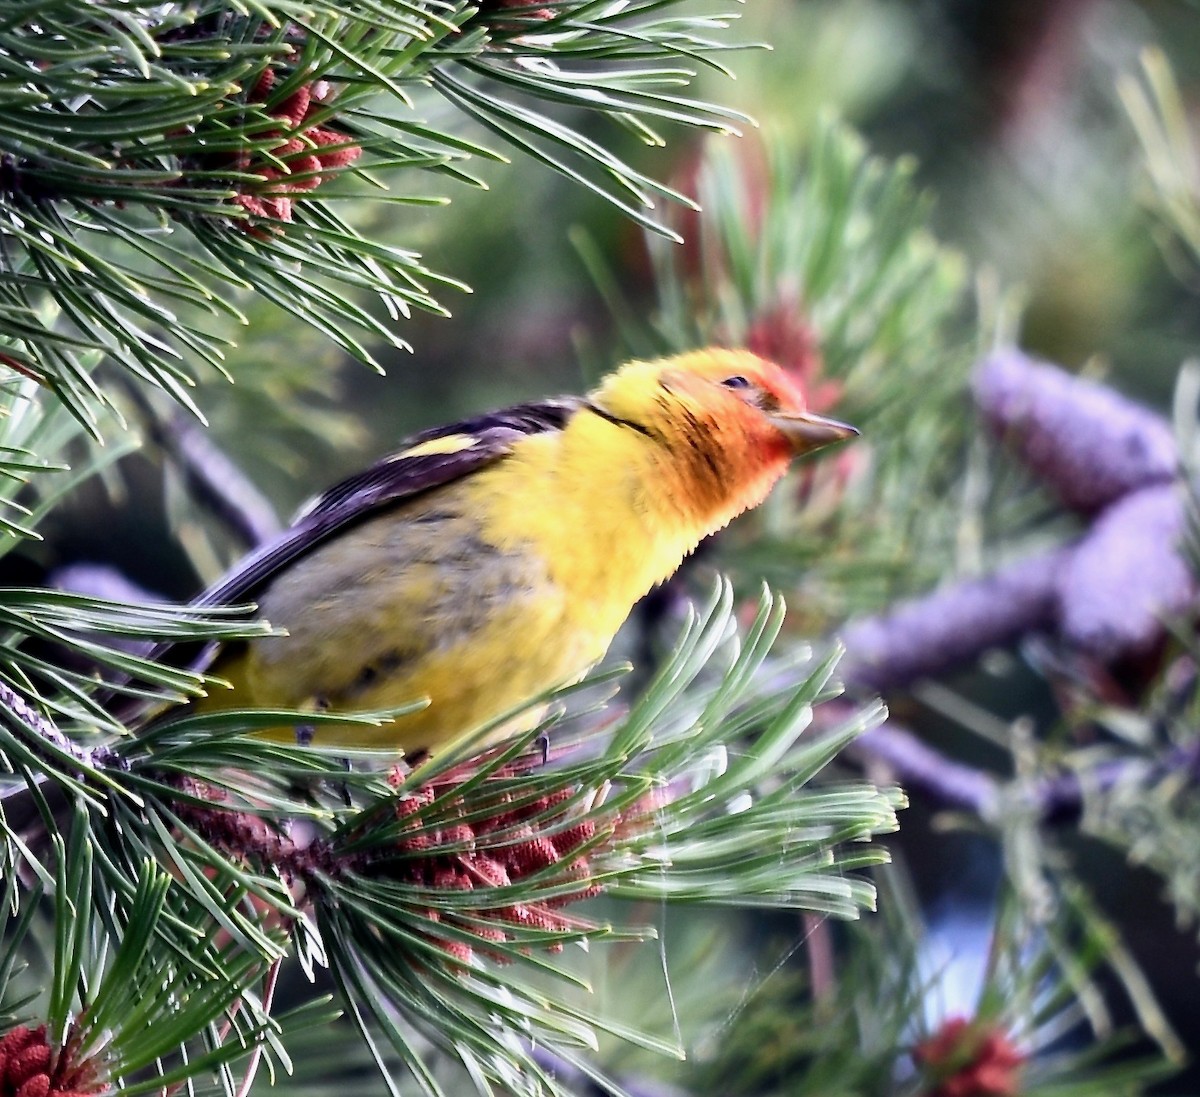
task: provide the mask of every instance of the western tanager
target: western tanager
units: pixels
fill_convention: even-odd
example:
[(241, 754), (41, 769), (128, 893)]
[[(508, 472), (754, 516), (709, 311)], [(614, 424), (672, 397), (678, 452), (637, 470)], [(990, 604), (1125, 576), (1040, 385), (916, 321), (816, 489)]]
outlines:
[(343, 711), (384, 709), (428, 697), (428, 707), (377, 728), (333, 727), (317, 734), (336, 746), (399, 747), (409, 754), (434, 750), (547, 689), (578, 678), (600, 659), (637, 599), (671, 574), (703, 538), (762, 501), (793, 458), (857, 433), (849, 426), (807, 412), (803, 394), (783, 370), (745, 351), (710, 349), (655, 361), (630, 361), (589, 394), (526, 404), (418, 434), (392, 455), (319, 496), (280, 539), (254, 554), (202, 598), (204, 604), (256, 601), (264, 618), (287, 633), (227, 647), (211, 670), (233, 690), (215, 689), (198, 704), (204, 709), (266, 707)]

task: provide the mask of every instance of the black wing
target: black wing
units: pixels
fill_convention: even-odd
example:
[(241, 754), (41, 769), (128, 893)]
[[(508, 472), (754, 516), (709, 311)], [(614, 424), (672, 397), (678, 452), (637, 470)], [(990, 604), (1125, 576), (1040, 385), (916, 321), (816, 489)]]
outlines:
[(201, 606), (230, 604), (250, 598), (282, 568), (327, 540), (330, 536), (386, 508), (453, 481), (506, 456), (520, 438), (561, 429), (583, 402), (582, 398), (562, 397), (508, 408), (462, 422), (425, 430), (405, 440), (397, 451), (324, 492), (302, 510), (289, 530), (251, 554), (194, 602)]

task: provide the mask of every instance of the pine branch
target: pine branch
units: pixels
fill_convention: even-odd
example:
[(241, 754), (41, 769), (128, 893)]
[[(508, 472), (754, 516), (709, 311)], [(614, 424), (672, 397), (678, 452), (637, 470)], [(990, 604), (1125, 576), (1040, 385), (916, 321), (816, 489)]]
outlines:
[[(760, 671), (783, 623), (782, 604), (767, 594), (740, 644), (733, 635), (733, 594), (724, 584), (686, 631), (673, 657), (600, 747), (594, 711), (562, 723), (558, 716), (486, 752), (468, 742), (400, 779), (365, 770), (351, 773), (313, 749), (258, 740), (247, 732), (311, 719), (302, 713), (172, 713), (113, 746), (118, 763), (80, 774), (83, 788), (55, 780), (82, 821), (103, 868), (98, 903), (129, 887), (146, 857), (171, 865), (181, 909), (222, 926), (252, 963), (272, 963), (282, 955), (275, 931), (312, 911), (336, 979), (368, 1041), (381, 1038), (432, 1094), (437, 1092), (417, 1044), (429, 1041), (482, 1077), (526, 1078), (519, 1093), (564, 1093), (563, 1087), (505, 1034), (519, 1029), (578, 1063), (594, 1028), (636, 1035), (530, 980), (547, 974), (572, 981), (550, 958), (567, 943), (638, 938), (642, 931), (591, 922), (566, 908), (588, 896), (807, 908), (851, 918), (873, 901), (873, 888), (857, 871), (887, 856), (862, 840), (895, 828), (896, 795), (859, 784), (811, 791), (803, 786), (877, 715), (854, 712), (835, 732), (800, 742), (837, 657), (771, 684)], [(530, 747), (555, 724), (551, 765)], [(312, 714), (311, 720), (376, 720), (390, 717)]]
[[(214, 945), (195, 923), (179, 936), (179, 909), (172, 901), (172, 878), (144, 861), (126, 893), (102, 916), (80, 930), (78, 912), (90, 908), (97, 884), (97, 866), (83, 813), (77, 813), (64, 833), (53, 838), (50, 904), (40, 904), (39, 888), (16, 903), (17, 875), (5, 871), (3, 955), (0, 959), (0, 1012), (26, 1020), (0, 1037), (0, 1062), (4, 1063), (5, 1092), (26, 1094), (167, 1093), (186, 1084), (191, 1092), (232, 1094), (230, 1069), (277, 1050), (280, 1025), (270, 1017), (272, 982), (268, 979), (262, 999), (254, 990), (264, 972), (253, 956), (239, 955), (235, 947)], [(50, 913), (60, 926), (73, 928), (54, 935), (47, 983), (28, 991), (29, 975), (15, 959), (35, 951), (32, 940), (38, 913)], [(329, 1014), (323, 1001), (289, 1019), (292, 1024)]]
[(77, 471), (72, 471), (63, 459), (67, 446), (79, 442), (80, 426), (59, 404), (43, 401), (40, 381), (25, 376), (0, 383), (0, 558), (27, 539), (38, 539), (37, 526), (53, 506), (85, 479), (128, 452), (128, 446), (114, 445), (105, 453), (96, 445), (84, 445), (82, 455), (76, 458)]
[[(1183, 556), (1184, 503), (1176, 482), (1178, 461), (1166, 422), (1113, 392), (1007, 350), (987, 358), (977, 370), (975, 392), (983, 418), (1063, 501), (1098, 517), (1074, 544), (1025, 558), (982, 578), (962, 580), (907, 602), (882, 615), (850, 622), (842, 634), (848, 653), (842, 669), (848, 686), (868, 693), (904, 690), (923, 677), (947, 673), (976, 659), (987, 650), (1044, 631), (1057, 633), (1069, 649), (1106, 663), (1144, 651), (1164, 638), (1167, 619), (1191, 606), (1196, 583)], [(937, 803), (993, 819), (1004, 795), (996, 777), (945, 757), (891, 721), (859, 738), (854, 750), (886, 764), (906, 786), (929, 794)], [(1021, 782), (1019, 800), (1041, 820), (1055, 824), (1079, 821), (1088, 792), (1105, 793), (1130, 780), (1149, 786), (1171, 774), (1194, 783), (1198, 749), (1189, 745), (1168, 749), (1150, 766), (1138, 755), (1101, 763), (1079, 773), (1063, 773)]]
[[(374, 364), (370, 342), (405, 347), (394, 323), (414, 309), (443, 312), (434, 292), (457, 283), (432, 272), (413, 251), (364, 236), (335, 211), (339, 201), (379, 196), (379, 173), (417, 172), (476, 182), (460, 165), (468, 157), (504, 158), (455, 133), (415, 120), (416, 97), (426, 87), (456, 106), (459, 119), (480, 122), (507, 143), (562, 172), (651, 227), (665, 231), (652, 212), (657, 197), (678, 198), (558, 114), (558, 107), (598, 114), (658, 145), (651, 121), (729, 131), (737, 113), (679, 95), (708, 54), (724, 49), (709, 36), (729, 19), (662, 12), (684, 0), (645, 0), (619, 5), (557, 0), (544, 9), (482, 8), (431, 0), (388, 6), (364, 0), (271, 0), (248, 13), (222, 3), (117, 5), (55, 0), (52, 5), (12, 12), (0, 26), (0, 318), (10, 341), (1, 360), (48, 387), (93, 431), (106, 393), (90, 379), (81, 356), (103, 354), (189, 408), (194, 362), (222, 369), (228, 320), (243, 321), (233, 296), (254, 292), (319, 330), (348, 354)], [(388, 201), (440, 203), (440, 199), (387, 197)], [(360, 302), (373, 298), (387, 319)]]
[[(926, 743), (916, 734), (889, 718), (886, 722), (862, 735), (850, 750), (852, 754), (871, 763), (879, 763), (909, 791), (927, 796), (939, 807), (970, 812), (985, 820), (993, 820), (1001, 801), (1002, 784), (997, 778), (981, 769), (952, 759)], [(1069, 799), (1063, 790), (1062, 801)]]
[(1008, 350), (984, 360), (977, 373), (976, 394), (984, 420), (1018, 446), (1018, 454), (1051, 489), (1090, 513), (1107, 504), (1088, 530), (1071, 545), (1026, 558), (979, 579), (967, 579), (899, 605), (885, 614), (849, 623), (845, 630), (847, 681), (876, 692), (900, 688), (921, 677), (962, 666), (987, 649), (1045, 629), (1059, 632), (1072, 648), (1106, 662), (1147, 649), (1163, 634), (1164, 620), (1188, 610), (1195, 586), (1182, 555), (1185, 504), (1177, 485), (1178, 459), (1165, 421), (1114, 393)]
[(923, 677), (940, 674), (968, 664), (990, 648), (1007, 646), (1027, 635), (1054, 626), (1057, 606), (1057, 581), (1071, 555), (1071, 549), (1053, 549), (1015, 562), (977, 579), (965, 579), (897, 605), (884, 614), (850, 621), (841, 633), (848, 652), (843, 671), (848, 685), (869, 693), (885, 693), (906, 687)]

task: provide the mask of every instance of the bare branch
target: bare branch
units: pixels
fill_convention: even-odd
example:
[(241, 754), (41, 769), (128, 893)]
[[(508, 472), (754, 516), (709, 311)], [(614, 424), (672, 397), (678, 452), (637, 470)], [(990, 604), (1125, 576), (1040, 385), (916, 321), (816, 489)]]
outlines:
[(1000, 785), (997, 779), (980, 769), (952, 760), (894, 721), (889, 721), (859, 736), (851, 750), (884, 764), (892, 771), (907, 790), (927, 794), (941, 807), (970, 811), (986, 819), (993, 818), (999, 801)]
[(967, 663), (990, 648), (1005, 645), (1030, 632), (1051, 627), (1055, 621), (1056, 579), (1070, 557), (1071, 549), (1058, 549), (1016, 562), (991, 575), (965, 580), (899, 604), (887, 613), (849, 623), (841, 635), (848, 652), (840, 669), (849, 687), (874, 692), (885, 692), (906, 686), (921, 677), (941, 673)]
[(258, 547), (279, 532), (280, 524), (273, 506), (237, 465), (219, 448), (200, 422), (173, 405), (169, 412), (162, 412), (150, 396), (135, 384), (123, 385), (123, 392), (137, 407), (154, 442), (181, 471), (198, 502), (210, 510), (250, 549)]

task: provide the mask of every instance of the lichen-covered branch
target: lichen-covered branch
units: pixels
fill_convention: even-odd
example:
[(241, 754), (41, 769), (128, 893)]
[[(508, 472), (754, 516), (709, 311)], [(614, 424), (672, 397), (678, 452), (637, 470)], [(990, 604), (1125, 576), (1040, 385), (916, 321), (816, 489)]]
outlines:
[(990, 648), (1005, 645), (1030, 632), (1051, 627), (1056, 614), (1056, 578), (1070, 557), (1071, 549), (1057, 549), (1021, 560), (985, 576), (963, 580), (902, 603), (885, 613), (850, 622), (841, 635), (848, 653), (840, 669), (848, 686), (866, 691), (884, 693), (905, 687), (924, 676), (939, 674), (968, 662)]
[[(957, 580), (877, 615), (850, 622), (842, 633), (847, 652), (841, 671), (849, 690), (890, 693), (970, 663), (991, 647), (1009, 645), (1030, 634), (1049, 633), (1071, 655), (1105, 666), (1152, 651), (1165, 638), (1167, 623), (1195, 610), (1196, 582), (1180, 547), (1186, 531), (1185, 493), (1179, 480), (1178, 457), (1167, 421), (1113, 391), (1008, 349), (989, 356), (977, 369), (974, 390), (982, 419), (1065, 505), (1091, 517), (1090, 525), (1073, 543), (1007, 564), (990, 574)], [(1001, 786), (995, 777), (947, 757), (892, 721), (860, 737), (855, 749), (887, 766), (911, 789), (929, 794), (939, 804), (987, 816), (996, 809)], [(1083, 780), (1073, 772), (1050, 776), (1026, 790), (1027, 801), (1043, 820), (1060, 822), (1077, 819), (1083, 804)], [(1099, 766), (1086, 780), (1100, 788), (1109, 787), (1144, 761), (1133, 759)], [(1195, 762), (1176, 753), (1162, 759), (1162, 766), (1195, 770)]]
[(1163, 418), (1109, 388), (1032, 359), (1014, 347), (992, 353), (979, 364), (974, 377), (974, 395), (983, 421), (1066, 507), (1087, 514), (1094, 513), (1141, 487), (1173, 481), (1177, 473), (1179, 458), (1169, 425)]

